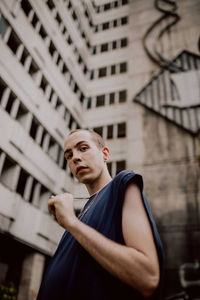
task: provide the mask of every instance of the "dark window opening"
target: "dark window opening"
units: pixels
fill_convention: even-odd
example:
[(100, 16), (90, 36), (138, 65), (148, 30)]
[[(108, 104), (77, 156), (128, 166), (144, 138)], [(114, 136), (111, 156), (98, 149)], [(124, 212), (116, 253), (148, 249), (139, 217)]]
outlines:
[(69, 36), (67, 40), (68, 44), (71, 45), (72, 44), (72, 40), (70, 36)]
[(74, 20), (77, 20), (77, 16), (75, 12), (76, 11), (73, 11), (72, 16)]
[(5, 83), (0, 79), (0, 101), (2, 97), (6, 88), (7, 87)]
[(105, 30), (109, 29), (109, 23), (107, 22), (105, 23), (103, 23), (102, 29)]
[(127, 95), (126, 90), (122, 90), (124, 91), (120, 91), (119, 94), (119, 102), (121, 103), (126, 101), (126, 99)]
[(105, 11), (110, 9), (110, 3), (104, 5), (104, 9)]
[(122, 171), (126, 169), (126, 161), (122, 160), (123, 161), (118, 161), (117, 163), (116, 170), (116, 174), (117, 174)]
[(107, 128), (107, 139), (112, 139), (113, 137), (113, 125), (109, 125)]
[(39, 33), (39, 34), (43, 40), (44, 39), (47, 37), (47, 34), (43, 26), (41, 26)]
[(33, 198), (35, 189), (38, 182), (34, 179), (33, 180), (31, 190), (31, 192), (29, 198), (29, 202), (32, 203), (33, 202)]
[(109, 97), (110, 95), (109, 99), (110, 97), (109, 101), (110, 99), (110, 104), (114, 104), (115, 98), (115, 94), (114, 93), (110, 93)]
[(117, 27), (117, 20), (114, 20), (113, 25), (115, 27)]
[(103, 135), (103, 127), (95, 127), (93, 130), (101, 136)]
[(120, 73), (123, 73), (127, 71), (127, 65), (124, 61), (124, 63), (120, 63)]
[(22, 64), (23, 65), (24, 65), (26, 60), (29, 55), (28, 51), (25, 49), (24, 48), (20, 61)]
[(109, 51), (108, 50), (108, 44), (106, 43), (104, 44), (102, 44), (101, 47), (101, 52)]
[(99, 71), (99, 78), (107, 76), (106, 75), (106, 67), (102, 68), (100, 68)]
[(123, 25), (127, 24), (128, 20), (128, 18), (127, 17), (123, 17), (121, 20), (121, 24)]
[(36, 14), (34, 12), (34, 15), (32, 19), (31, 24), (33, 25), (34, 29), (36, 25), (39, 20)]
[(58, 13), (57, 12), (55, 20), (57, 21), (58, 25), (60, 25), (62, 21)]
[(122, 0), (122, 5), (124, 5), (128, 4), (128, 0)]
[(22, 0), (21, 2), (21, 6), (23, 10), (26, 15), (27, 16), (28, 16), (32, 8), (28, 1), (26, 0)]
[(96, 101), (97, 99), (96, 105), (97, 107), (102, 106), (106, 105), (105, 104), (105, 95), (99, 95), (98, 97), (97, 95)]
[(126, 47), (128, 43), (128, 42), (127, 38), (123, 38), (122, 40), (121, 38), (121, 47)]
[(117, 137), (120, 138), (126, 137), (126, 123), (122, 123), (118, 124), (117, 128), (118, 126), (118, 133)]
[(55, 6), (52, 0), (49, 0), (45, 3), (47, 3), (47, 5), (51, 11), (54, 7), (55, 9)]
[(117, 45), (117, 43), (118, 42), (114, 41), (112, 43), (112, 48), (115, 49), (116, 49)]
[(49, 52), (51, 55), (52, 57), (53, 55), (56, 50), (56, 49), (53, 43), (51, 42), (50, 41)]
[(41, 79), (40, 87), (43, 91), (44, 93), (47, 87), (48, 83), (44, 76), (42, 76), (42, 81)]
[(34, 76), (39, 70), (39, 69), (35, 62), (32, 60), (29, 70), (29, 73), (33, 78)]
[(92, 99), (90, 98), (88, 98), (87, 105), (87, 109), (90, 109), (91, 107)]
[(11, 113), (13, 103), (16, 98), (16, 96), (11, 92), (9, 97), (8, 100), (5, 110), (10, 114), (10, 111)]
[(25, 188), (28, 177), (28, 173), (26, 172), (22, 169), (21, 168), (19, 178), (16, 190), (16, 193), (20, 194), (23, 198), (24, 194)]
[(117, 66), (113, 65), (111, 67), (111, 75), (117, 74), (116, 73), (116, 67)]
[(30, 130), (30, 136), (35, 140), (38, 128), (38, 126), (39, 126), (37, 122), (33, 119), (32, 122)]
[(11, 32), (10, 36), (8, 40), (7, 44), (14, 54), (16, 54), (16, 52), (21, 43), (19, 38), (18, 37), (14, 32)]

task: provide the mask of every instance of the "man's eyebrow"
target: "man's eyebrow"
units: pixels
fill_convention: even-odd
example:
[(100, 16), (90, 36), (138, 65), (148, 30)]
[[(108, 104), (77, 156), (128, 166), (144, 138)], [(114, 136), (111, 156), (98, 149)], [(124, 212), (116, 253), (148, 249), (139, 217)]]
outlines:
[[(75, 146), (76, 149), (80, 144), (85, 143), (87, 142), (83, 140), (83, 141), (78, 142)], [(64, 152), (64, 156), (67, 152), (68, 154), (71, 150), (71, 148), (67, 148)]]

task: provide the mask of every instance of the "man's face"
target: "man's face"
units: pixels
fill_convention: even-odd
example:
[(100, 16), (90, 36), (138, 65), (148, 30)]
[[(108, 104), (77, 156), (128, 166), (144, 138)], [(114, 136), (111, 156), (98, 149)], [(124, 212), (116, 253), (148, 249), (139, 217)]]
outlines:
[(103, 169), (105, 165), (104, 158), (104, 149), (106, 148), (99, 149), (96, 144), (93, 137), (89, 132), (85, 131), (80, 131), (74, 133), (68, 137), (66, 141), (64, 146), (65, 158), (67, 159), (68, 165), (72, 173), (81, 183), (88, 184), (94, 182), (102, 173)]

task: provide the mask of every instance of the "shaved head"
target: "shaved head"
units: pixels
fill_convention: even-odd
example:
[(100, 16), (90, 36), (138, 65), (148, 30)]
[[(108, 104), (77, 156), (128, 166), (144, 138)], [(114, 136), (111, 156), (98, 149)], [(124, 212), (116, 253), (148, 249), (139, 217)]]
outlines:
[(104, 141), (100, 135), (94, 131), (93, 130), (81, 129), (78, 129), (71, 131), (68, 136), (69, 136), (77, 132), (81, 132), (81, 131), (85, 132), (84, 131), (89, 133), (91, 136), (93, 140), (99, 149), (103, 148), (104, 146), (105, 148), (105, 144)]

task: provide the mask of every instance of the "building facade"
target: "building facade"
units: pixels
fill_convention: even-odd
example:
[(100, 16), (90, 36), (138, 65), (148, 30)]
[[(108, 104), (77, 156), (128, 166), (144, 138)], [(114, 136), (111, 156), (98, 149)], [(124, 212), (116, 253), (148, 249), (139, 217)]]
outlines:
[[(185, 276), (188, 264), (194, 271), (198, 271), (200, 230), (199, 169), (200, 154), (199, 139), (200, 117), (200, 93), (199, 20), (200, 4), (198, 0), (178, 0), (170, 4), (166, 1), (124, 0), (1, 0), (0, 5), (0, 187), (0, 238), (2, 246), (0, 252), (0, 283), (6, 285), (12, 282), (17, 290), (18, 299), (35, 299), (43, 273), (50, 257), (54, 252), (63, 231), (47, 211), (47, 199), (52, 194), (70, 192), (76, 196), (88, 197), (84, 186), (78, 183), (67, 167), (62, 150), (65, 138), (70, 131), (77, 128), (90, 128), (101, 134), (112, 152), (108, 165), (111, 175), (115, 176), (121, 169), (131, 169), (143, 175), (146, 192), (164, 244), (166, 255), (166, 276), (165, 295), (170, 295), (192, 284)], [(78, 211), (82, 206), (84, 201), (77, 200), (74, 207)]]

